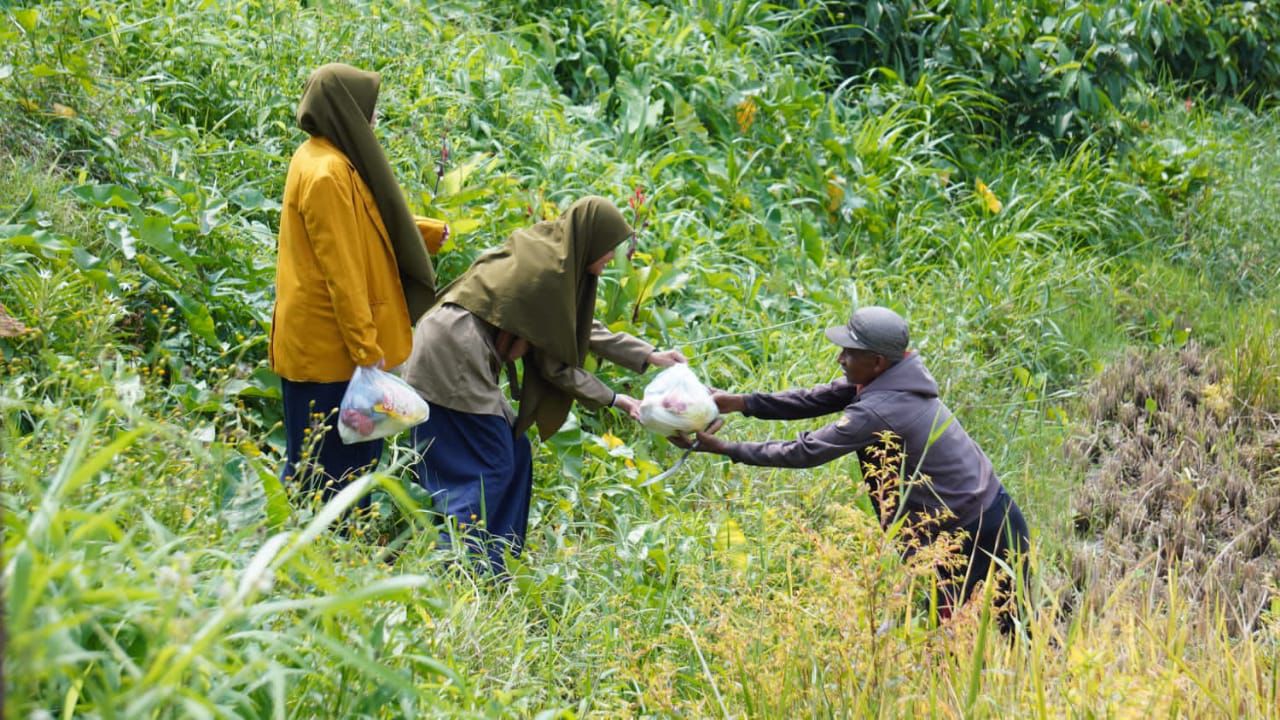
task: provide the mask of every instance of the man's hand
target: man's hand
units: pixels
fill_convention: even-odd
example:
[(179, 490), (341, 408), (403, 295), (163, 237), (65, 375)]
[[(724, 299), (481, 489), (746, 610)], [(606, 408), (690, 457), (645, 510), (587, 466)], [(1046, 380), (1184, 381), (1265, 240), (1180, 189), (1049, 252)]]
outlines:
[[(730, 444), (710, 432), (696, 432), (693, 441), (684, 435), (669, 436), (667, 440), (677, 447), (685, 449), (692, 449), (698, 452), (705, 452), (723, 455), (727, 453)], [(713, 428), (719, 429), (714, 425)]]
[(728, 393), (715, 389), (711, 389), (712, 397), (717, 406), (718, 410), (722, 413), (738, 412), (740, 413), (745, 411), (745, 395)]
[(669, 367), (681, 363), (687, 363), (687, 358), (678, 350), (673, 349), (664, 351), (654, 351), (645, 359), (649, 364), (658, 367)]
[(640, 402), (632, 397), (618, 392), (615, 396), (612, 406), (625, 412), (632, 417), (635, 421), (640, 421)]

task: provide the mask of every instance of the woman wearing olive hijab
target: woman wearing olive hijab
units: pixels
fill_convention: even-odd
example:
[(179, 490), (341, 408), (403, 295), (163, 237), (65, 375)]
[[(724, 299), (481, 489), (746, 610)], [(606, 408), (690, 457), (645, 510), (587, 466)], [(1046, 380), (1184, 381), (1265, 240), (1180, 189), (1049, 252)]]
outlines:
[[(424, 242), (429, 225), (415, 222), (373, 131), (380, 76), (345, 65), (329, 63), (311, 73), (296, 115), (298, 125), (311, 136), (294, 152), (287, 175), (278, 239), (277, 292), (269, 348), (270, 367), (281, 377), (288, 461), (281, 472), (282, 479), (300, 478), (307, 489), (323, 488), (326, 499), (342, 486), (348, 473), (377, 463), (382, 451), (382, 440), (344, 445), (336, 432), (336, 411), (356, 366), (397, 366), (410, 355), (413, 322), (434, 300), (434, 271)], [(309, 434), (321, 421), (326, 426), (317, 448)], [(313, 453), (318, 467), (300, 470), (299, 465)]]
[[(651, 344), (624, 333), (613, 333), (593, 319), (598, 278), (620, 245), (634, 234), (616, 207), (603, 197), (587, 197), (576, 202), (557, 219), (514, 232), (501, 247), (482, 255), (464, 275), (444, 290), (439, 302), (415, 326), (413, 348), (404, 376), (433, 407), (428, 421), (414, 428), (414, 441), (424, 456), (417, 467), (419, 480), (432, 495), (436, 509), (469, 531), (474, 524), (481, 539), (497, 539), (487, 545), (493, 569), (502, 569), (504, 549), (518, 555), (525, 538), (532, 485), (531, 447), (525, 432), (535, 425), (544, 440), (560, 429), (575, 398), (589, 408), (613, 406), (638, 419), (639, 402), (626, 395), (616, 393), (582, 367), (588, 351), (640, 373), (649, 365), (668, 366), (686, 360), (677, 350), (657, 352)], [(511, 392), (520, 404), (515, 413), (499, 388), (499, 375), (504, 363), (511, 379), (517, 358), (523, 365), (519, 387)]]

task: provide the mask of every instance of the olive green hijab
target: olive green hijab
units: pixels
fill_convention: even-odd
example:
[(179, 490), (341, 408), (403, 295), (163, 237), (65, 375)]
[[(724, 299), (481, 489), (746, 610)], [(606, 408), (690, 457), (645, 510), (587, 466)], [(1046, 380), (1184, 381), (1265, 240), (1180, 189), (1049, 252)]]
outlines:
[(435, 298), (435, 274), (429, 255), (398, 183), (371, 126), (380, 85), (380, 74), (335, 63), (322, 66), (309, 75), (296, 115), (298, 126), (310, 135), (324, 137), (338, 147), (353, 165), (372, 192), (395, 255), (401, 282), (411, 321), (416, 321), (431, 305)]
[(524, 369), (516, 429), (520, 433), (536, 423), (543, 440), (555, 432), (566, 419), (572, 399), (542, 377), (541, 369), (559, 363), (581, 367), (587, 355), (594, 315), (598, 278), (586, 270), (634, 233), (615, 205), (605, 198), (592, 196), (577, 201), (557, 219), (515, 231), (502, 246), (479, 257), (469, 270), (445, 291), (440, 301), (458, 304), (489, 323), (529, 342), (532, 348), (523, 360)]

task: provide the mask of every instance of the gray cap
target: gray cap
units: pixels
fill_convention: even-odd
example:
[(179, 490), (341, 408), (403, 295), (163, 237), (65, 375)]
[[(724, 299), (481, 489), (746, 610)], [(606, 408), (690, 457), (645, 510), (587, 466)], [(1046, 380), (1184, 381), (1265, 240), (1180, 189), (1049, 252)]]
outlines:
[(846, 348), (868, 351), (882, 355), (893, 361), (900, 360), (905, 354), (910, 340), (906, 321), (894, 311), (880, 306), (868, 306), (856, 310), (851, 316), (847, 324), (828, 328), (825, 332), (827, 338), (837, 345)]

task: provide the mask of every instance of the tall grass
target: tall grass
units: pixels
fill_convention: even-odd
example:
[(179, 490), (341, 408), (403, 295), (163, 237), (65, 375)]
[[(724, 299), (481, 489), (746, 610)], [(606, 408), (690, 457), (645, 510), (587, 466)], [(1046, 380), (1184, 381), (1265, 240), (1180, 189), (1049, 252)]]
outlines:
[[(1248, 636), (1179, 591), (1174, 568), (1144, 564), (1089, 594), (1071, 584), (1078, 551), (1069, 505), (1082, 473), (1060, 450), (1088, 412), (1084, 384), (1128, 347), (1175, 348), (1194, 337), (1225, 357), (1239, 412), (1277, 412), (1276, 276), (1280, 259), (1267, 235), (1280, 213), (1272, 186), (1280, 128), (1272, 117), (1166, 99), (1115, 153), (1087, 139), (1059, 153), (994, 131), (1005, 105), (981, 78), (935, 69), (907, 80), (882, 70), (843, 80), (818, 47), (815, 10), (758, 3), (320, 4), (243, 2), (188, 9), (136, 0), (92, 8), (68, 1), (4, 10), (13, 72), (0, 78), (0, 302), (35, 332), (0, 340), (0, 486), (5, 524), (6, 712), (16, 717), (754, 716), (1266, 716), (1277, 708), (1277, 607)], [(1030, 517), (1035, 543), (1028, 626), (1009, 642), (992, 632), (988, 602), (937, 628), (920, 599), (927, 573), (903, 561), (866, 512), (857, 465), (848, 459), (808, 471), (753, 470), (698, 455), (665, 483), (648, 482), (677, 457), (666, 443), (609, 414), (582, 414), (537, 452), (529, 548), (505, 582), (468, 575), (421, 518), (425, 499), (404, 473), (405, 448), (325, 507), (288, 497), (274, 476), (281, 450), (277, 385), (264, 363), (277, 213), (288, 154), (301, 137), (291, 113), (307, 69), (338, 58), (384, 72), (380, 134), (415, 209), (451, 219), (458, 237), (438, 260), (445, 280), (509, 232), (590, 191), (623, 200), (643, 185), (654, 209), (635, 261), (608, 270), (598, 314), (612, 325), (685, 350), (707, 381), (732, 390), (772, 390), (829, 380), (838, 368), (820, 333), (857, 303), (883, 302), (903, 311), (944, 395)], [(741, 420), (724, 431), (737, 439), (792, 436), (797, 425)], [(375, 514), (341, 534), (331, 524), (363, 491), (373, 495)], [(645, 380), (603, 365), (606, 381), (637, 393)], [(436, 164), (443, 137), (454, 155), (436, 191)]]

